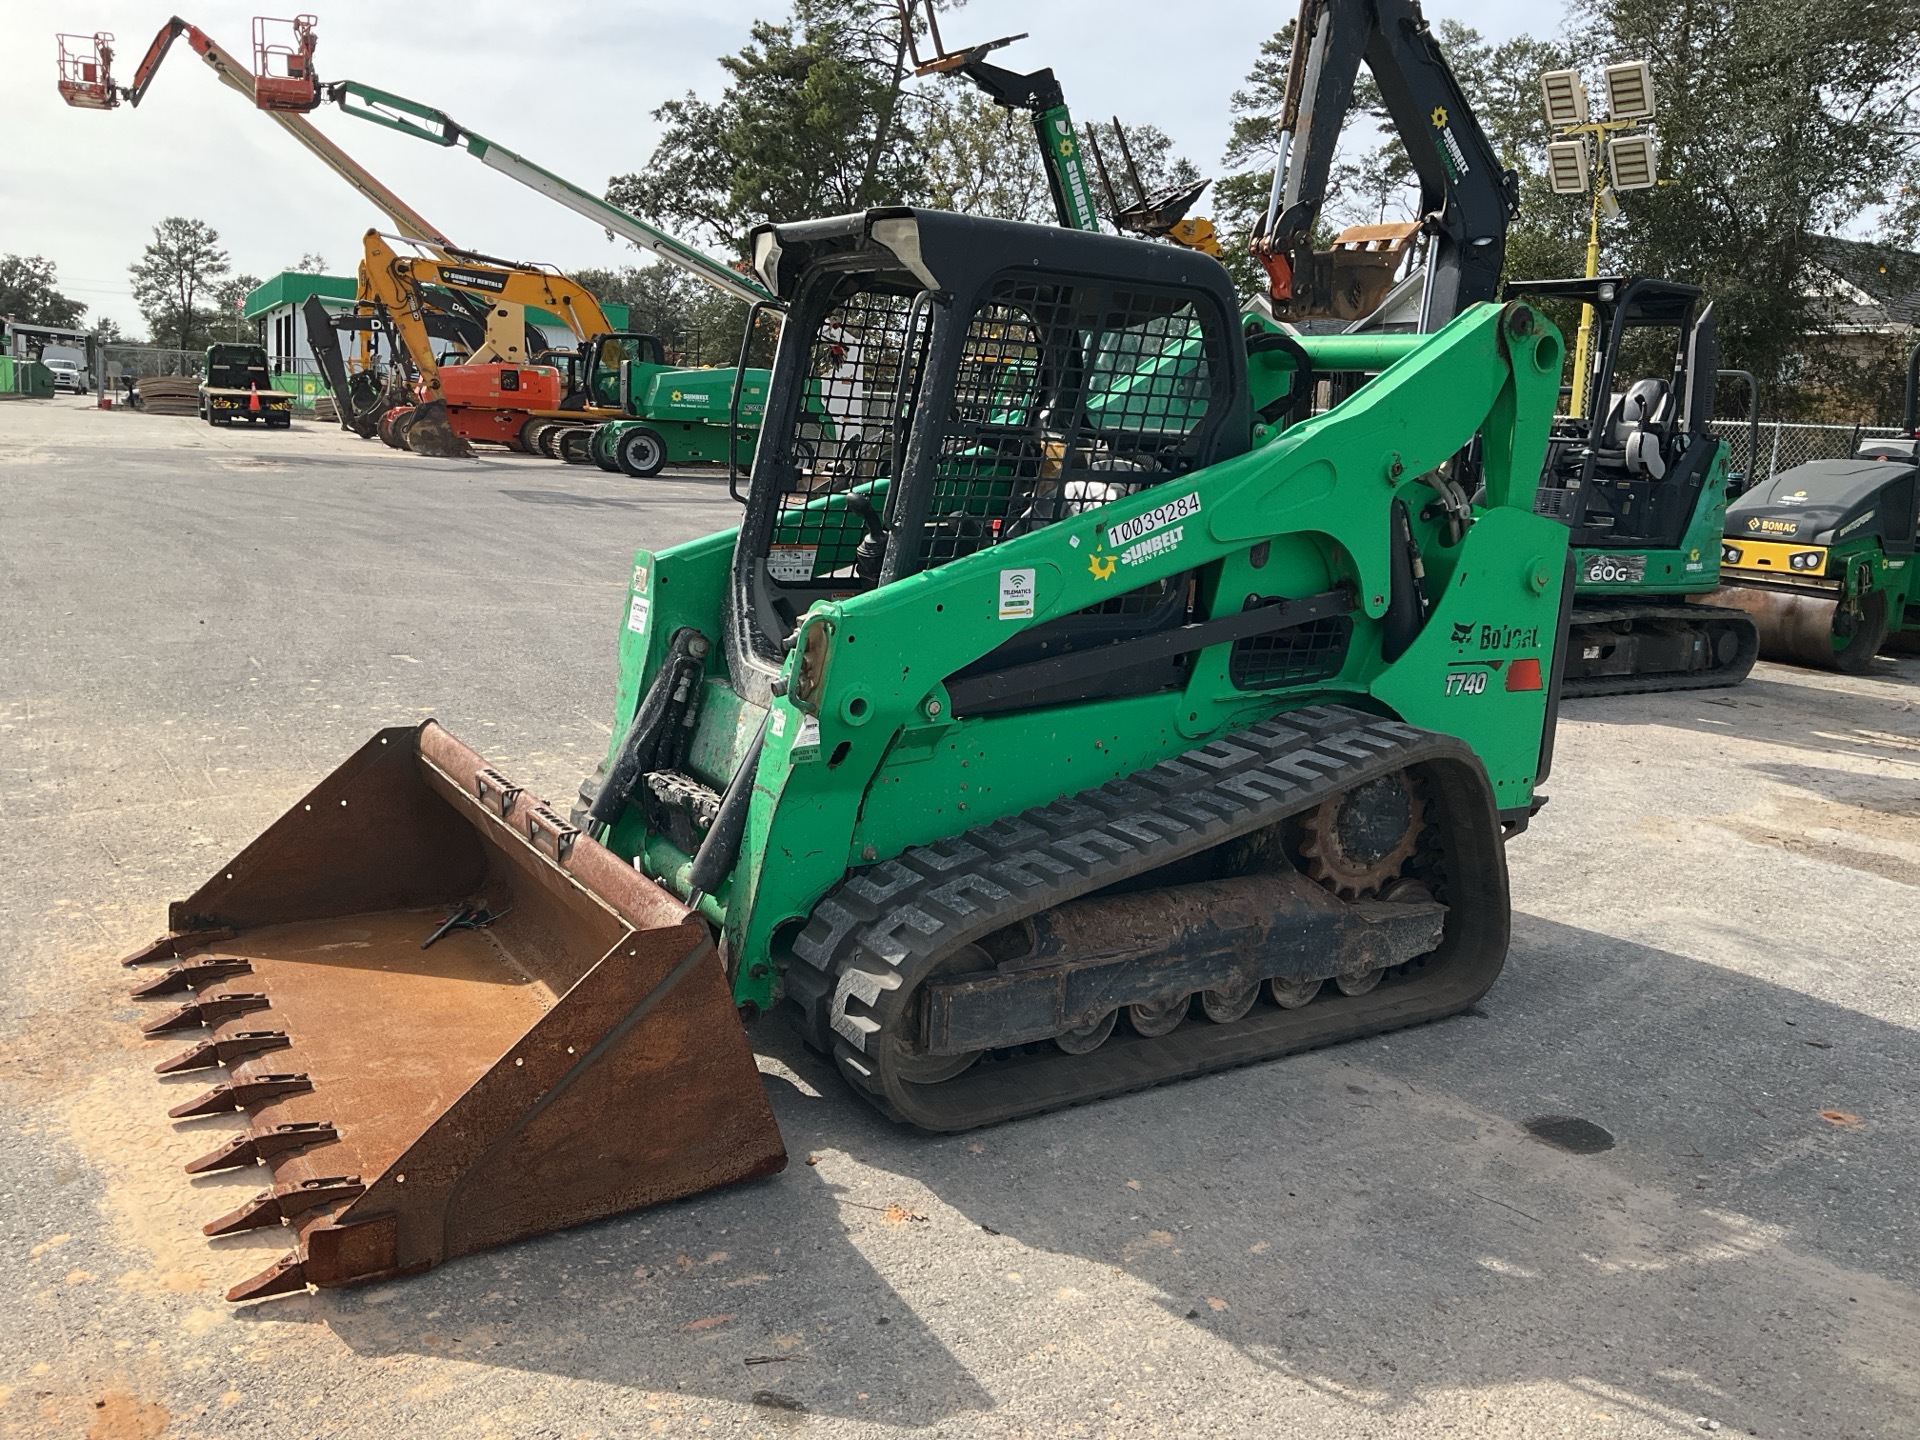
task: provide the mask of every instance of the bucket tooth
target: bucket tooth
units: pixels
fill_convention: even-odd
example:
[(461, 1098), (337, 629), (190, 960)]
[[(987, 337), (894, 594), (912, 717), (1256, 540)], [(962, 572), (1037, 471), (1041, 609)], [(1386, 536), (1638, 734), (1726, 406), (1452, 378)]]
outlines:
[(143, 1034), (158, 1035), (182, 1030), (216, 1025), (228, 1019), (270, 1008), (268, 997), (256, 992), (229, 992), (203, 996), (198, 1000), (189, 1002), (167, 1015), (142, 1026)]
[(296, 1251), (283, 1256), (265, 1269), (229, 1289), (225, 1298), (231, 1303), (238, 1303), (301, 1291), (308, 1287), (302, 1255)]
[(298, 1121), (278, 1124), (263, 1130), (252, 1130), (235, 1136), (224, 1145), (185, 1165), (186, 1173), (197, 1174), (247, 1166), (260, 1161), (270, 1161), (313, 1145), (329, 1142), (338, 1139), (338, 1130), (330, 1121)]
[(203, 1233), (211, 1238), (279, 1224), (283, 1217), (275, 1194), (271, 1189), (259, 1193), (243, 1205), (203, 1226)]
[(250, 1030), (207, 1039), (155, 1067), (155, 1073), (175, 1073), (227, 1065), (270, 1051), (287, 1048), (291, 1042), (286, 1032), (275, 1030)]
[(221, 1063), (216, 1044), (212, 1039), (206, 1039), (185, 1050), (154, 1066), (155, 1074), (171, 1074), (218, 1067)]
[(175, 961), (179, 959), (179, 947), (183, 945), (205, 944), (233, 938), (236, 932), (228, 926), (185, 932), (171, 932), (121, 958), (120, 965), (130, 967), (164, 960)]
[(177, 1119), (221, 1113), (246, 1107), (277, 1096), (310, 1091), (314, 1088), (310, 1077), (299, 1073), (276, 1073), (253, 1076), (218, 1085), (194, 1100), (169, 1109), (168, 1117)]
[(190, 990), (200, 985), (236, 974), (251, 973), (253, 967), (250, 961), (242, 957), (219, 955), (204, 955), (169, 969), (131, 992), (132, 998), (147, 998)]
[(333, 1176), (310, 1179), (291, 1185), (277, 1185), (255, 1196), (245, 1204), (203, 1227), (203, 1233), (211, 1237), (231, 1234), (281, 1223), (313, 1209), (357, 1198), (366, 1189), (358, 1176)]

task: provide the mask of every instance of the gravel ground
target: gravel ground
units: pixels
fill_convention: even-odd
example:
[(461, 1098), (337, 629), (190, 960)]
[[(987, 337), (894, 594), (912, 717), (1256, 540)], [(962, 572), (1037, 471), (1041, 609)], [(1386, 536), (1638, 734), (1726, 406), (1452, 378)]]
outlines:
[[(177, 1166), (212, 1143), (202, 1121), (172, 1128), (116, 957), (164, 929), (164, 902), (188, 892), (376, 728), (432, 714), (533, 790), (564, 798), (605, 746), (629, 554), (720, 528), (736, 513), (711, 475), (639, 481), (512, 456), (448, 463), (397, 454), (321, 427), (228, 432), (65, 401), (0, 403), (0, 1300), (0, 1435), (69, 1436), (1206, 1435), (1920, 1436), (1919, 994), (1912, 959), (1920, 922), (1920, 662), (1882, 662), (1861, 680), (1764, 666), (1738, 691), (1569, 703), (1549, 808), (1511, 848), (1517, 935), (1505, 975), (1475, 1012), (1450, 1022), (972, 1135), (929, 1140), (880, 1122), (774, 1021), (752, 1035), (794, 1163), (777, 1179), (466, 1259), (407, 1282), (229, 1309), (220, 1292), (286, 1246), (266, 1231), (207, 1243), (197, 1226), (260, 1186), (258, 1171), (188, 1180)], [(1603, 1153), (1575, 1154), (1533, 1138), (1527, 1120), (1577, 1116), (1616, 1138)]]

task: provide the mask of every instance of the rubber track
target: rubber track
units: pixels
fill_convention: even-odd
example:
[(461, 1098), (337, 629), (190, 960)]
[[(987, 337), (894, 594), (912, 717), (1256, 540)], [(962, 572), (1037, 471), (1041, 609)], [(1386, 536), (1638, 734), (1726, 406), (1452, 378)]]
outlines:
[[(1478, 759), (1460, 740), (1341, 707), (1319, 706), (1291, 712), (1103, 786), (854, 872), (823, 900), (795, 942), (787, 995), (814, 1014), (813, 1039), (830, 1050), (853, 1088), (891, 1117), (939, 1132), (973, 1128), (1441, 1017), (1466, 1008), (1491, 985), (1505, 959), (1509, 921), (1505, 863), (1490, 788)], [(1387, 980), (1365, 997), (1326, 994), (1300, 1011), (1260, 1003), (1247, 1018), (1226, 1026), (1191, 1020), (1166, 1037), (1148, 1041), (1121, 1031), (1091, 1054), (1069, 1057), (1048, 1043), (1010, 1060), (996, 1057), (941, 1085), (916, 1085), (896, 1077), (887, 1062), (894, 1039), (918, 1020), (913, 991), (944, 959), (976, 939), (1019, 919), (1266, 827), (1360, 783), (1419, 764), (1442, 799), (1442, 866), (1459, 852), (1467, 858), (1438, 877), (1450, 910), (1447, 938), (1437, 953), (1394, 974), (1425, 968), (1433, 984)]]
[(1617, 695), (1733, 687), (1745, 681), (1758, 657), (1759, 639), (1757, 627), (1746, 612), (1728, 607), (1687, 604), (1664, 606), (1641, 605), (1610, 608), (1588, 607), (1575, 602), (1566, 644), (1572, 646), (1586, 626), (1608, 624), (1618, 620), (1671, 619), (1695, 626), (1712, 619), (1743, 624), (1740, 649), (1732, 663), (1721, 669), (1698, 672), (1579, 678), (1568, 675), (1562, 681), (1562, 698), (1592, 698)]

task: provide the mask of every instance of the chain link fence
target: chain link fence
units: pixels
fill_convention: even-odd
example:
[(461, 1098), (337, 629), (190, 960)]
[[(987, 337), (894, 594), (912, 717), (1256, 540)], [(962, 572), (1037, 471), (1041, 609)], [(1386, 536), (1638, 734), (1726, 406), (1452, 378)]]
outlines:
[(1897, 427), (1827, 425), (1761, 420), (1756, 433), (1747, 420), (1712, 420), (1712, 431), (1727, 443), (1729, 471), (1749, 476), (1751, 483), (1761, 483), (1782, 472), (1813, 460), (1850, 458), (1861, 444), (1871, 440), (1904, 438), (1904, 433)]

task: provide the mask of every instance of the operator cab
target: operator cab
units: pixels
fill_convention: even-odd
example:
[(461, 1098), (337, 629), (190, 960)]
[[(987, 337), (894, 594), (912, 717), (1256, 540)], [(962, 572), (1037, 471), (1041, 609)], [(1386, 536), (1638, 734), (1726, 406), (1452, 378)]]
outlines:
[[(760, 226), (753, 234), (755, 268), (768, 289), (789, 306), (773, 371), (736, 559), (729, 653), (736, 686), (760, 703), (801, 617), (816, 600), (844, 598), (980, 552), (1060, 519), (1166, 482), (1247, 449), (1251, 422), (1233, 282), (1215, 259), (1152, 242), (925, 210), (892, 208), (809, 222)], [(1192, 588), (1182, 579), (1124, 592), (1092, 613), (1010, 631), (1011, 644), (982, 663), (996, 666), (1112, 640), (1182, 623)], [(1018, 618), (1023, 571), (1003, 575), (1002, 618)], [(1126, 564), (1125, 552), (1088, 563)]]
[[(1574, 546), (1673, 548), (1680, 543), (1722, 442), (1711, 433), (1717, 362), (1714, 309), (1698, 287), (1660, 279), (1615, 276), (1592, 279), (1516, 281), (1505, 285), (1506, 298), (1568, 301), (1594, 307), (1596, 337), (1586, 389), (1590, 416), (1555, 418), (1545, 467), (1535, 511), (1570, 525)], [(1624, 349), (1642, 349), (1650, 338), (1667, 361), (1663, 372), (1626, 382), (1619, 374)]]
[(628, 391), (625, 366), (629, 364), (665, 366), (664, 343), (655, 335), (633, 332), (615, 332), (591, 336), (574, 355), (574, 366), (569, 370), (563, 409), (606, 408), (627, 410)]

